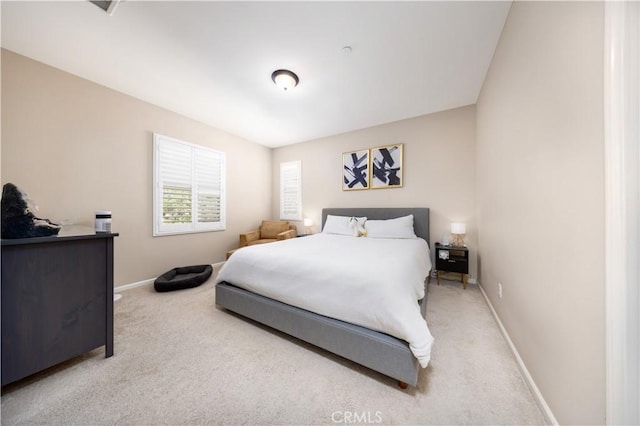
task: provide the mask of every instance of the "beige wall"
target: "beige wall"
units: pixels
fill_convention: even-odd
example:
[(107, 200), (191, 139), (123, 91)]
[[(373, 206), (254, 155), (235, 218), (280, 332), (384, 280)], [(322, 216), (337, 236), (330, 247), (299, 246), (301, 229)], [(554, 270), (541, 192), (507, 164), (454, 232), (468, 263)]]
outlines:
[[(477, 179), (480, 281), (546, 401), (560, 424), (605, 424), (604, 174), (603, 163), (603, 4), (570, 2), (517, 2), (513, 4), (477, 105)], [(503, 283), (504, 297), (498, 298), (497, 283)]]
[[(173, 267), (222, 261), (227, 250), (237, 246), (238, 234), (254, 227), (271, 213), (271, 150), (200, 123), (8, 51), (2, 50), (2, 183), (13, 182), (29, 194), (40, 207), (39, 216), (57, 221), (68, 220), (93, 226), (94, 210), (107, 209), (113, 213), (113, 230), (120, 233), (115, 244), (115, 286), (122, 285), (155, 277)], [(227, 231), (152, 238), (152, 136), (154, 132), (225, 151), (227, 156)]]
[[(431, 244), (442, 237), (452, 221), (466, 221), (471, 252), (471, 277), (478, 277), (540, 390), (559, 422), (565, 424), (605, 423), (604, 334), (604, 206), (603, 137), (603, 8), (601, 3), (514, 2), (476, 109), (475, 105), (271, 150), (7, 51), (2, 50), (2, 183), (13, 181), (39, 203), (43, 217), (91, 224), (94, 209), (112, 209), (114, 229), (122, 234), (116, 240), (116, 286), (150, 278), (174, 266), (223, 260), (225, 250), (236, 246), (238, 233), (256, 226), (261, 218), (278, 218), (279, 196), (279, 163), (302, 159), (304, 216), (314, 219), (314, 232), (319, 232), (322, 207), (431, 206)], [(152, 238), (151, 230), (152, 131), (226, 151), (228, 163), (228, 230), (223, 232)], [(342, 152), (404, 142), (404, 188), (384, 190), (342, 191), (340, 185)], [(504, 285), (504, 298), (497, 298), (497, 283)]]
[[(476, 263), (475, 259), (477, 235), (475, 219), (475, 106), (470, 106), (406, 120), (276, 149), (273, 152), (273, 217), (279, 214), (279, 163), (302, 159), (303, 189), (303, 213), (314, 220), (314, 232), (320, 232), (321, 211), (323, 207), (430, 207), (431, 245), (449, 231), (451, 221), (461, 221), (467, 224), (467, 242), (471, 253), (470, 276), (476, 278)], [(342, 191), (341, 186), (343, 152), (371, 148), (394, 143), (404, 143), (404, 183), (402, 188), (351, 191)]]

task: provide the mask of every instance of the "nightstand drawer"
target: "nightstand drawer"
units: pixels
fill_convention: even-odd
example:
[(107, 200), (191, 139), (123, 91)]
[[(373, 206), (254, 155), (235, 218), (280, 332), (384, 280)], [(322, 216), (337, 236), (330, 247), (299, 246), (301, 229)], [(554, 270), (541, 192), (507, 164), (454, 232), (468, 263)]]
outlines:
[(442, 259), (436, 259), (436, 270), (468, 274), (468, 260), (452, 259), (444, 260)]

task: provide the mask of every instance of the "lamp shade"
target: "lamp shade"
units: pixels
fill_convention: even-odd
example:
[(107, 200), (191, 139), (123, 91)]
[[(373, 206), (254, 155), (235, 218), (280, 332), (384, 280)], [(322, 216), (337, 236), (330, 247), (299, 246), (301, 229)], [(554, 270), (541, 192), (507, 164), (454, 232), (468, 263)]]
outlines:
[(313, 223), (312, 219), (308, 218), (305, 218), (304, 221), (304, 225), (305, 227), (309, 227), (313, 225)]
[(451, 233), (454, 234), (466, 234), (466, 225), (463, 223), (451, 223)]

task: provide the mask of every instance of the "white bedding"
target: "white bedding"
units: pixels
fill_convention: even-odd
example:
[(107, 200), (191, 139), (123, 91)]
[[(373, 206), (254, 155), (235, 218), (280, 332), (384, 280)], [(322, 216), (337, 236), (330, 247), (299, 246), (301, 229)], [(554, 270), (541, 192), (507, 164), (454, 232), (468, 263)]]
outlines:
[(245, 247), (235, 252), (218, 273), (216, 283), (225, 281), (258, 294), (323, 315), (383, 332), (406, 341), (422, 367), (428, 366), (433, 338), (420, 312), (418, 300), (424, 298), (424, 281), (431, 268), (430, 256), (428, 246), (423, 239), (377, 239), (325, 234), (316, 234), (302, 238), (294, 238), (278, 242)]

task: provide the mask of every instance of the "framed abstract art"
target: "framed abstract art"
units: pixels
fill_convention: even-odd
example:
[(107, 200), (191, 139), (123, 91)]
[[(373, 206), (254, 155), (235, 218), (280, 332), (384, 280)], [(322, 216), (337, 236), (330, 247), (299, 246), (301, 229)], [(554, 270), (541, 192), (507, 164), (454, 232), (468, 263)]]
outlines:
[(391, 188), (402, 187), (403, 183), (402, 167), (403, 155), (403, 144), (389, 145), (370, 149), (371, 165), (371, 178), (370, 185), (372, 189)]
[(360, 190), (369, 189), (369, 150), (361, 150), (359, 151), (347, 152), (342, 154), (343, 169), (342, 188), (344, 190)]

